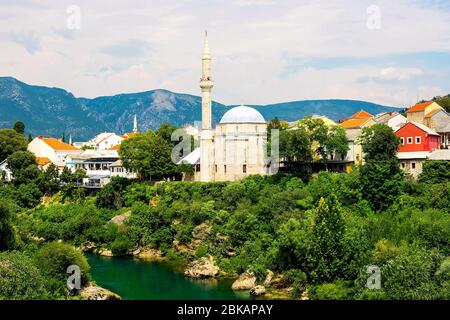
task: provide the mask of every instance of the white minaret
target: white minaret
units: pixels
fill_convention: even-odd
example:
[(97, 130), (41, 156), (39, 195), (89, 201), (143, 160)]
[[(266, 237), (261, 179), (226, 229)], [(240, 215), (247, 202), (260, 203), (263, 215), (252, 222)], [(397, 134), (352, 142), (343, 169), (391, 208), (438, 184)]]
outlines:
[(213, 83), (211, 79), (211, 56), (207, 37), (207, 33), (205, 30), (205, 39), (202, 60), (202, 74), (200, 82), (200, 86), (202, 94), (202, 127), (200, 141), (200, 180), (205, 182), (214, 180), (214, 173), (213, 169), (214, 165), (214, 136), (212, 128), (212, 101), (211, 94), (213, 86)]
[(200, 86), (202, 94), (202, 129), (212, 129), (211, 100), (212, 102), (211, 94), (213, 86), (211, 75), (211, 57), (207, 35), (207, 33), (205, 30), (205, 38), (203, 54), (202, 61), (202, 74), (200, 82)]
[(134, 115), (133, 131), (133, 133), (137, 133), (138, 132), (137, 117), (136, 112)]

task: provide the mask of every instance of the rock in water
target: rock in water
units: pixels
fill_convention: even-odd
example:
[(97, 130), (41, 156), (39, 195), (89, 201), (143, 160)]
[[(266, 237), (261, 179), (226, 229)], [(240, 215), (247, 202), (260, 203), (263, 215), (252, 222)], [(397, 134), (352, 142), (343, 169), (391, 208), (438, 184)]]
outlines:
[(91, 283), (89, 283), (89, 285), (81, 289), (79, 293), (82, 298), (86, 300), (121, 300), (120, 296), (104, 288), (100, 287), (95, 284)]
[(256, 277), (254, 273), (249, 271), (245, 271), (247, 272), (242, 273), (239, 277), (232, 285), (232, 289), (235, 290), (249, 290), (256, 286)]
[(258, 296), (263, 295), (267, 292), (266, 291), (265, 287), (261, 285), (258, 285), (254, 287), (250, 290), (250, 294), (254, 296)]
[(218, 274), (219, 270), (219, 268), (215, 265), (213, 260), (212, 257), (209, 258), (205, 257), (200, 258), (200, 259), (192, 261), (187, 267), (184, 273), (186, 276), (194, 278), (205, 278), (214, 277)]
[(163, 253), (159, 250), (147, 247), (143, 247), (145, 248), (139, 248), (134, 251), (133, 254), (136, 258), (148, 261), (153, 261), (157, 262), (165, 260), (164, 259)]

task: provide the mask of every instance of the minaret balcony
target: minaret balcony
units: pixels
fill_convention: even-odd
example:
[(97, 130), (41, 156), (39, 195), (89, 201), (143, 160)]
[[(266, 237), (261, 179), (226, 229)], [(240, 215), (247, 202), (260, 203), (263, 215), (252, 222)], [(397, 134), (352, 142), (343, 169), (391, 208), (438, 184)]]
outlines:
[(213, 82), (210, 80), (203, 80), (203, 78), (200, 82), (200, 87), (203, 89), (209, 89), (213, 87)]

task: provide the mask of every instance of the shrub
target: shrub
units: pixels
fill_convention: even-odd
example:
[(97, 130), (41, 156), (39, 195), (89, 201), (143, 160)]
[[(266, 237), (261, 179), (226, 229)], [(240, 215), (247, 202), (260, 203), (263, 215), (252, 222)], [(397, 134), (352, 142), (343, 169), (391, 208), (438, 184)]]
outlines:
[(126, 256), (133, 245), (133, 242), (123, 234), (115, 239), (111, 245), (111, 249), (112, 253), (116, 256)]
[(44, 245), (35, 255), (35, 261), (42, 274), (51, 279), (53, 279), (65, 285), (66, 281), (68, 277), (67, 268), (72, 265), (75, 265), (79, 267), (81, 272), (81, 281), (82, 285), (86, 285), (90, 279), (89, 270), (89, 265), (86, 258), (83, 253), (71, 245), (64, 243), (56, 242), (52, 242)]
[(382, 288), (387, 294), (390, 299), (434, 299), (439, 298), (439, 290), (433, 278), (436, 269), (433, 253), (421, 247), (414, 245), (401, 252), (398, 256), (393, 259), (388, 261), (381, 269)]
[(284, 273), (284, 278), (288, 284), (292, 285), (293, 290), (291, 292), (291, 296), (295, 298), (299, 297), (305, 290), (306, 289), (307, 281), (307, 277), (305, 273), (300, 270), (294, 269), (292, 269)]
[(35, 184), (32, 183), (28, 184), (21, 184), (17, 189), (15, 196), (19, 205), (22, 207), (27, 208), (32, 208), (39, 204), (42, 194), (38, 187)]
[(423, 164), (422, 172), (419, 177), (419, 181), (429, 184), (434, 184), (444, 182), (448, 182), (450, 179), (450, 162), (443, 160), (426, 160)]
[(311, 290), (311, 298), (317, 300), (339, 300), (348, 299), (350, 295), (351, 291), (347, 286), (345, 282), (339, 280), (333, 283), (327, 283), (319, 285), (315, 287)]
[(0, 254), (0, 300), (5, 299), (10, 300), (25, 299), (23, 300), (34, 299), (46, 299), (49, 295), (45, 288), (44, 279), (38, 268), (34, 265), (32, 260), (28, 256), (23, 253), (15, 252), (5, 252)]
[(5, 203), (1, 202), (0, 205), (0, 251), (5, 250), (12, 249), (15, 244), (15, 235), (11, 220), (11, 215), (9, 207), (7, 207)]
[(99, 191), (96, 196), (96, 204), (99, 208), (118, 209), (124, 205), (125, 201), (123, 195), (125, 189), (131, 182), (129, 179), (120, 177), (113, 177), (110, 182)]

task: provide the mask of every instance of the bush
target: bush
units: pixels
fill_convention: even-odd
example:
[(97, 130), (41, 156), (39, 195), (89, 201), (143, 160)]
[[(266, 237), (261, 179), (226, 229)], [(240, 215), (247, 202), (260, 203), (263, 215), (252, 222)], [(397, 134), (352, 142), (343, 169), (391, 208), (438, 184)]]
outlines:
[(38, 187), (35, 184), (32, 183), (28, 184), (21, 184), (17, 189), (15, 196), (19, 205), (22, 207), (27, 208), (32, 208), (39, 204), (42, 194)]
[(9, 207), (7, 207), (5, 203), (1, 202), (0, 205), (0, 251), (11, 249), (15, 246), (15, 235), (11, 220), (11, 216)]
[(440, 160), (426, 160), (423, 164), (422, 172), (419, 177), (419, 181), (429, 184), (434, 184), (439, 183), (446, 182), (450, 181), (450, 161)]
[(293, 290), (291, 292), (291, 296), (295, 298), (297, 298), (305, 291), (307, 283), (307, 277), (305, 273), (300, 270), (294, 269), (288, 271), (284, 274), (284, 278), (288, 284), (292, 285)]
[(79, 267), (81, 272), (81, 281), (82, 285), (86, 285), (90, 279), (89, 270), (89, 265), (87, 260), (83, 253), (71, 245), (64, 243), (56, 242), (52, 242), (44, 245), (35, 255), (35, 260), (36, 264), (41, 271), (43, 275), (51, 279), (54, 279), (65, 286), (68, 277), (67, 268), (72, 265), (75, 265)]
[(96, 196), (96, 203), (97, 207), (102, 208), (113, 209), (117, 209), (121, 208), (125, 203), (125, 199), (124, 201), (123, 194), (125, 189), (131, 182), (129, 179), (120, 177), (113, 177), (110, 182), (99, 191)]
[(111, 245), (111, 249), (112, 253), (116, 256), (126, 256), (133, 245), (133, 243), (129, 238), (124, 235), (117, 237)]
[(343, 281), (337, 281), (333, 283), (327, 283), (319, 285), (315, 287), (311, 290), (311, 298), (315, 300), (341, 300), (348, 299), (350, 295), (351, 291)]
[(49, 297), (49, 295), (45, 288), (44, 279), (38, 268), (34, 265), (32, 260), (28, 256), (23, 253), (15, 252), (5, 252), (0, 254), (0, 300), (15, 300), (22, 299), (26, 300), (33, 299), (44, 299)]
[(433, 276), (436, 271), (436, 266), (434, 253), (421, 247), (415, 245), (401, 252), (398, 256), (393, 259), (388, 261), (381, 269), (382, 288), (387, 294), (390, 299), (411, 299), (415, 300), (422, 299), (435, 299), (439, 298), (439, 289), (436, 282), (434, 281)]

